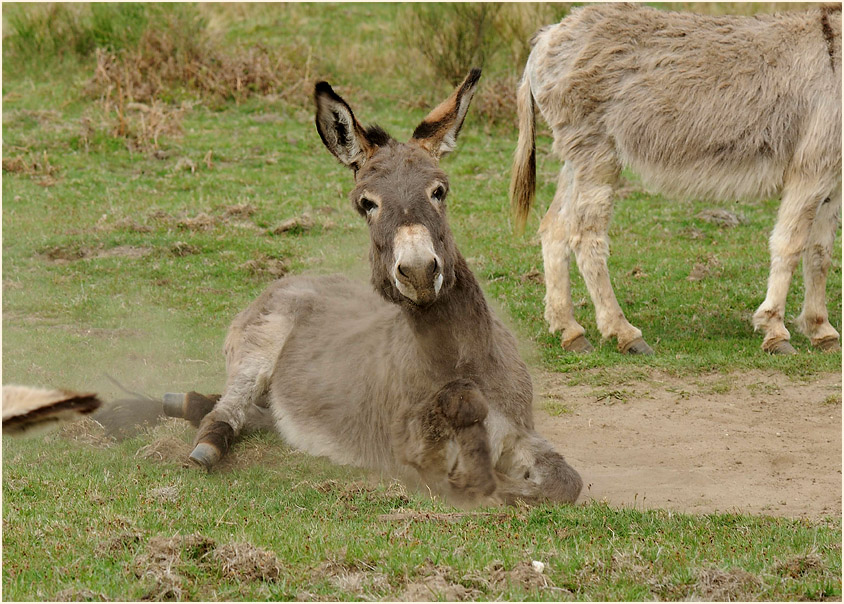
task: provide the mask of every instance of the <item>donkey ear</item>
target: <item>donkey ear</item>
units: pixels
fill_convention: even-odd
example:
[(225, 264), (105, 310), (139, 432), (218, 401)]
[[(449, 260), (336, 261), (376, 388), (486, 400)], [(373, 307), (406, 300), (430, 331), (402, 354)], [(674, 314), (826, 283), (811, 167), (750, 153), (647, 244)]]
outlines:
[(481, 74), (481, 69), (473, 68), (453, 94), (430, 112), (414, 131), (411, 141), (415, 142), (424, 148), (437, 158), (456, 149), (456, 141)]
[(316, 127), (323, 142), (330, 152), (339, 159), (341, 163), (357, 171), (371, 154), (376, 145), (368, 139), (366, 131), (356, 119), (350, 107), (340, 96), (336, 94), (327, 82), (321, 81), (315, 85), (314, 98), (316, 105)]

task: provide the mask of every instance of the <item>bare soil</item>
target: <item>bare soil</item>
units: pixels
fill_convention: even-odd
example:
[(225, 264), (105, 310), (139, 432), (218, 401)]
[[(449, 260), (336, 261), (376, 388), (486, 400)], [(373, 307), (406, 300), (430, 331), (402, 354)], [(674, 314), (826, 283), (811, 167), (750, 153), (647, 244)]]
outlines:
[(585, 486), (579, 502), (594, 500), (641, 509), (661, 508), (686, 513), (744, 513), (807, 518), (840, 517), (842, 513), (842, 442), (841, 373), (823, 374), (804, 382), (778, 373), (752, 372), (680, 378), (658, 373), (620, 382), (597, 374), (578, 378), (579, 385), (571, 385), (571, 376), (548, 373), (536, 376), (537, 405), (536, 426), (583, 476)]

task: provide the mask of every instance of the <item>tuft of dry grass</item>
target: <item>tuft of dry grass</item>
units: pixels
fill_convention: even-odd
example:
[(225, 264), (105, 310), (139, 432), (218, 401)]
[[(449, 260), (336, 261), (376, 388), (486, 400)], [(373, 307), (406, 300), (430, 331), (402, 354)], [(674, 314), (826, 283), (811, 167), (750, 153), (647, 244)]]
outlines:
[(248, 543), (239, 542), (222, 545), (214, 550), (211, 556), (212, 560), (218, 564), (224, 577), (244, 581), (274, 581), (278, 579), (282, 569), (282, 565), (275, 553)]
[(2, 170), (9, 173), (26, 175), (38, 180), (38, 184), (42, 186), (53, 186), (57, 181), (58, 169), (52, 165), (45, 150), (40, 153), (30, 152), (11, 156), (3, 157), (2, 162)]
[(737, 568), (726, 570), (715, 568), (700, 570), (692, 599), (707, 601), (750, 601), (758, 599), (761, 582), (758, 577), (746, 571)]

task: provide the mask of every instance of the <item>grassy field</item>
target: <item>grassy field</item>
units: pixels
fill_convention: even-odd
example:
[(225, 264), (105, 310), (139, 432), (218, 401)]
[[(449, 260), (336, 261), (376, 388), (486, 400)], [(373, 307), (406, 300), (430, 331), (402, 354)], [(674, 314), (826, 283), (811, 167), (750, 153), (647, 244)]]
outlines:
[[(401, 140), (452, 87), (456, 60), (447, 50), (427, 60), (419, 25), (459, 23), (443, 6), (424, 9), (394, 4), (200, 5), (3, 5), (3, 382), (97, 390), (108, 400), (122, 396), (107, 374), (136, 392), (219, 391), (223, 383), (222, 340), (230, 320), (272, 279), (288, 272), (345, 273), (367, 279), (368, 232), (345, 198), (353, 177), (324, 150), (313, 125), (310, 91), (316, 79), (328, 79), (364, 122), (377, 122)], [(253, 436), (239, 444), (227, 466), (207, 476), (182, 466), (193, 431), (174, 423), (116, 444), (88, 423), (49, 436), (3, 441), (3, 599), (423, 599), (841, 599), (841, 521), (837, 518), (810, 521), (734, 516), (696, 517), (602, 506), (520, 508), (461, 515), (443, 503), (291, 451), (273, 436)], [(818, 354), (795, 332), (796, 357), (771, 357), (762, 352), (749, 317), (763, 299), (768, 268), (767, 237), (774, 223), (777, 201), (717, 205), (743, 218), (735, 228), (707, 222), (704, 203), (668, 200), (645, 192), (632, 174), (615, 209), (610, 270), (620, 303), (658, 353), (652, 358), (627, 358), (606, 342), (588, 357), (565, 354), (543, 320), (539, 238), (512, 236), (506, 195), (515, 136), (513, 92), (527, 38), (536, 26), (562, 16), (566, 6), (504, 5), (495, 10), (467, 4), (478, 30), (442, 29), (444, 48), (484, 61), (484, 76), (455, 153), (442, 163), (451, 178), (450, 220), (459, 245), (497, 308), (518, 334), (530, 364), (583, 381), (596, 369), (645, 373), (658, 368), (681, 376), (760, 369), (807, 381), (820, 372), (841, 371), (841, 354)], [(552, 196), (559, 166), (541, 129), (538, 204), (527, 231), (532, 233)], [(574, 276), (574, 298), (591, 342), (600, 343), (584, 282)], [(835, 257), (828, 286), (829, 314), (841, 329), (841, 261)], [(788, 300), (789, 318), (798, 314), (803, 280), (796, 274)], [(546, 564), (542, 574), (531, 569), (533, 560)]]

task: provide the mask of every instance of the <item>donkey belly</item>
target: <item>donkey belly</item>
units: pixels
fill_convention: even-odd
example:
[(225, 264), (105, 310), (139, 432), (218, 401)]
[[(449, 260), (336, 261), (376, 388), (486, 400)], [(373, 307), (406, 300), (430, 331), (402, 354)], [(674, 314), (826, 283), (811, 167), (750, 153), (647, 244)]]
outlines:
[(312, 293), (306, 300), (300, 298), (290, 307), (299, 307), (293, 316), (293, 327), (276, 362), (271, 385), (272, 408), (278, 431), (293, 446), (314, 455), (327, 457), (338, 463), (389, 470), (395, 466), (389, 444), (388, 428), (395, 396), (389, 361), (392, 353), (402, 354), (394, 344), (397, 308), (386, 303), (371, 290), (371, 286), (333, 278), (306, 278)]

